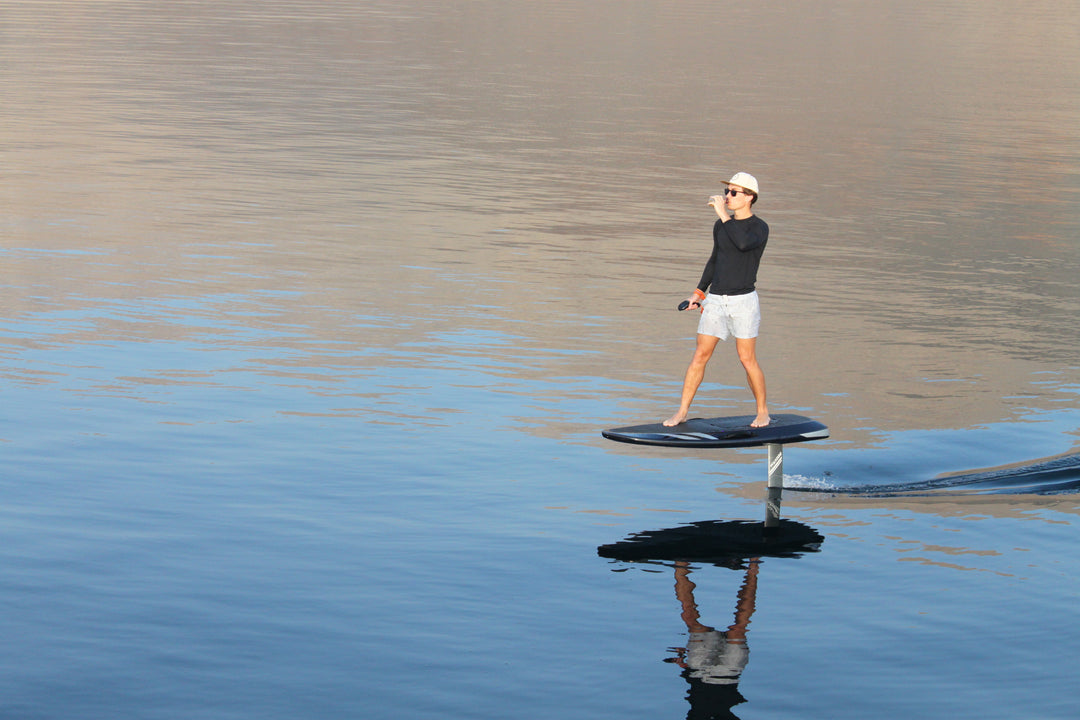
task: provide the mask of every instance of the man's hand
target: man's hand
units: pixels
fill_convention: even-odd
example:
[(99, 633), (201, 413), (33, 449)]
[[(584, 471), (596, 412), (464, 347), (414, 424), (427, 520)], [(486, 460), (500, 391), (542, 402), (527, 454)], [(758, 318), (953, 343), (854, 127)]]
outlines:
[(705, 298), (705, 293), (699, 289), (695, 289), (689, 297), (678, 305), (678, 310), (683, 311), (690, 308), (700, 308), (702, 302)]
[(709, 202), (706, 204), (713, 207), (720, 219), (725, 222), (730, 219), (727, 210), (725, 196), (723, 195), (715, 195), (710, 197)]

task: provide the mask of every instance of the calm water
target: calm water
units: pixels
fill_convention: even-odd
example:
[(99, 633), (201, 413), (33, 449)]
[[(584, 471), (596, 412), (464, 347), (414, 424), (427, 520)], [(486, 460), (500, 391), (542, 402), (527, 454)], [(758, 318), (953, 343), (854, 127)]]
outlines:
[[(5, 718), (795, 718), (1074, 718), (1080, 698), (1072, 670), (1079, 653), (1080, 251), (1080, 40), (1071, 3), (850, 1), (791, 4), (491, 1), (145, 2), (0, 2), (0, 280), (5, 313), (1, 328), (0, 715)], [(675, 452), (608, 443), (600, 429), (669, 415), (692, 344), (694, 318), (673, 312), (708, 256), (709, 196), (737, 169), (755, 173), (763, 186), (757, 211), (773, 228), (759, 282), (765, 318), (759, 349), (774, 411), (807, 413), (829, 425), (833, 437), (787, 450), (783, 526), (803, 539), (783, 551), (744, 534), (765, 516), (764, 450)], [(614, 559), (597, 550), (644, 532), (688, 528), (695, 522), (729, 550)], [(744, 415), (752, 406), (732, 349), (722, 346), (694, 411)], [(706, 666), (728, 663), (725, 681), (707, 680), (698, 647), (719, 642)]]

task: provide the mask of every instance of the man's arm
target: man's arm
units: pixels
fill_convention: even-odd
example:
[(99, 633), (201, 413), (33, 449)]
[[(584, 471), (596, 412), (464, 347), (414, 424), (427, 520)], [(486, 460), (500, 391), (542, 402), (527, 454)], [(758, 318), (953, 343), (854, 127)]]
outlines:
[(737, 249), (743, 252), (753, 250), (765, 244), (768, 238), (768, 227), (763, 221), (749, 222), (739, 221), (741, 222), (724, 222), (721, 231), (726, 233), (728, 238)]

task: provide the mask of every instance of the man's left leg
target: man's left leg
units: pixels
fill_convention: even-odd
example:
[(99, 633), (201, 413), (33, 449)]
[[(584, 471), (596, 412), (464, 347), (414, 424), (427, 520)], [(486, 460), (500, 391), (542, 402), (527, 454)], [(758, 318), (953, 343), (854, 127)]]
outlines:
[(736, 349), (740, 360), (746, 372), (748, 384), (755, 398), (757, 414), (750, 427), (762, 427), (768, 425), (771, 420), (766, 403), (766, 387), (764, 374), (759, 365), (756, 358), (756, 338), (736, 338)]

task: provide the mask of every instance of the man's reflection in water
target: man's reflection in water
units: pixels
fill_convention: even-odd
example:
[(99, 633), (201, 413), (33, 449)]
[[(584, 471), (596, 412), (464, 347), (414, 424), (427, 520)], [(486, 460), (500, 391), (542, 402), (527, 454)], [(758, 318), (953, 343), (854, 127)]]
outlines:
[(690, 571), (687, 561), (675, 562), (675, 590), (682, 607), (681, 616), (689, 632), (686, 648), (671, 648), (677, 653), (676, 657), (667, 659), (683, 668), (682, 675), (690, 685), (687, 697), (691, 707), (687, 715), (688, 720), (723, 718), (737, 718), (730, 709), (746, 700), (738, 690), (739, 679), (748, 661), (747, 630), (755, 605), (759, 559), (748, 559), (744, 581), (738, 593), (734, 622), (724, 633), (702, 623), (693, 594), (696, 585), (689, 579)]
[[(635, 533), (629, 539), (598, 547), (599, 556), (623, 562), (644, 562), (675, 567), (675, 594), (682, 607), (682, 617), (689, 632), (686, 648), (675, 648), (676, 656), (667, 660), (679, 665), (689, 686), (687, 697), (690, 704), (689, 719), (737, 718), (730, 709), (747, 700), (738, 692), (738, 682), (748, 660), (747, 631), (755, 606), (760, 558), (797, 558), (806, 553), (819, 551), (825, 537), (809, 526), (773, 516), (769, 525), (747, 521), (704, 521), (666, 529)], [(734, 622), (722, 633), (702, 623), (694, 597), (695, 584), (690, 581), (691, 562), (746, 571), (738, 594)]]

